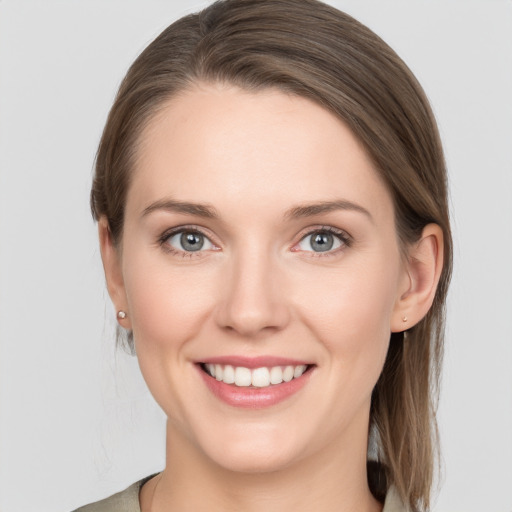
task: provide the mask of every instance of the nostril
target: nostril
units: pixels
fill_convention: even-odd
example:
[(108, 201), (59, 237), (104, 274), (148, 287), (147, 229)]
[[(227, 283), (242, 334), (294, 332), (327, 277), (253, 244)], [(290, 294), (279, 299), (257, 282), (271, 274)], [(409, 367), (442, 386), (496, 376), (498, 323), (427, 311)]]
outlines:
[(246, 273), (235, 276), (227, 283), (217, 304), (216, 321), (219, 326), (227, 332), (235, 332), (240, 335), (252, 337), (258, 335), (261, 331), (270, 332), (281, 329), (288, 324), (290, 316), (286, 300), (282, 296), (282, 289), (277, 287), (277, 281), (271, 278), (271, 272), (256, 272), (260, 277), (253, 275), (249, 277)]

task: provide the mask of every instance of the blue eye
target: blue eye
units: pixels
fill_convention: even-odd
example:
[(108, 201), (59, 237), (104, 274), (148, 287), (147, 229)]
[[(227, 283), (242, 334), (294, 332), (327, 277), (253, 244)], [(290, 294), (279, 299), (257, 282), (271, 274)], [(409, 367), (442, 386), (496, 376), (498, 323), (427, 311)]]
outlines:
[(330, 252), (348, 244), (347, 240), (340, 234), (336, 234), (327, 230), (318, 230), (309, 234), (302, 238), (298, 245), (299, 249), (304, 251), (320, 253), (325, 252)]
[(203, 234), (197, 231), (191, 230), (185, 230), (174, 233), (164, 241), (177, 251), (188, 252), (195, 252), (212, 249), (214, 247), (211, 241)]

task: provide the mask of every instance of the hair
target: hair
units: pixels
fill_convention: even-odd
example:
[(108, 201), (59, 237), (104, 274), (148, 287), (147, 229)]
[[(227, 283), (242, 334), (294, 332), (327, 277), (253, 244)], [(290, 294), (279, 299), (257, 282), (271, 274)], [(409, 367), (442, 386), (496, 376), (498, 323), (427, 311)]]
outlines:
[(370, 415), (370, 443), (376, 447), (375, 460), (368, 463), (368, 482), (374, 495), (382, 501), (390, 485), (394, 485), (405, 504), (415, 511), (428, 510), (438, 447), (436, 414), (444, 333), (445, 301), (451, 273), (452, 246), (449, 222), (446, 169), (438, 129), (426, 95), (410, 70), (391, 48), (369, 29), (345, 13), (315, 0), (220, 0), (198, 13), (185, 16), (166, 28), (135, 60), (121, 84), (105, 126), (96, 157), (96, 168), (91, 194), (91, 208), (95, 219), (106, 217), (114, 244), (118, 244), (122, 237), (125, 204), (142, 130), (169, 99), (199, 83), (228, 83), (253, 92), (270, 88), (307, 98), (333, 113), (347, 125), (363, 145), (393, 198), (398, 239), (402, 248), (417, 241), (427, 223), (436, 223), (441, 227), (444, 237), (444, 264), (433, 304), (426, 316), (406, 333), (393, 333), (382, 373), (373, 391)]

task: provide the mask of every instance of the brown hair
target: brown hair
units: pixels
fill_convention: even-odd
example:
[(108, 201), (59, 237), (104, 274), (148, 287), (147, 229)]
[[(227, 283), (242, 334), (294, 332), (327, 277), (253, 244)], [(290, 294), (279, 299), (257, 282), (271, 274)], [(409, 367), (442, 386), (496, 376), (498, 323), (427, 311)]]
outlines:
[(105, 215), (115, 244), (122, 238), (125, 201), (141, 132), (147, 123), (169, 98), (199, 82), (226, 82), (253, 91), (271, 87), (308, 98), (334, 113), (347, 124), (363, 144), (391, 193), (394, 201), (397, 232), (403, 248), (417, 240), (426, 224), (435, 222), (442, 228), (444, 236), (444, 266), (433, 305), (426, 317), (406, 333), (393, 333), (383, 371), (373, 393), (370, 417), (370, 439), (375, 446), (377, 463), (369, 463), (368, 477), (371, 490), (381, 501), (390, 484), (394, 484), (405, 504), (415, 511), (428, 509), (437, 447), (435, 412), (443, 344), (445, 300), (450, 277), (452, 252), (447, 199), (447, 179), (442, 149), (434, 117), (424, 92), (411, 72), (391, 48), (369, 29), (346, 14), (315, 0), (226, 0), (216, 2), (199, 13), (183, 17), (164, 30), (133, 63), (122, 83), (108, 118), (97, 153), (96, 170), (91, 193), (91, 206), (95, 220)]

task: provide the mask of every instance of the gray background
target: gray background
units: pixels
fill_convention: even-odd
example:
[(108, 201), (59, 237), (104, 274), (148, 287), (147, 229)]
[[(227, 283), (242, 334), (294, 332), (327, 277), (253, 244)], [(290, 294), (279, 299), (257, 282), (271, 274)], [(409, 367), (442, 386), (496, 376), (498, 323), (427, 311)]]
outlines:
[[(5, 512), (64, 512), (123, 488), (139, 478), (164, 467), (164, 418), (147, 392), (135, 360), (113, 349), (113, 312), (104, 286), (95, 228), (88, 211), (88, 196), (93, 158), (106, 115), (116, 89), (128, 65), (150, 40), (174, 19), (201, 6), (202, 2), (151, 0), (138, 1), (0, 0), (0, 511)], [(444, 474), (435, 512), (512, 512), (512, 215), (512, 2), (505, 0), (348, 0), (330, 2), (366, 23), (392, 45), (416, 73), (432, 101), (440, 125), (450, 172), (455, 247), (455, 273), (449, 301), (449, 325), (440, 418)]]

